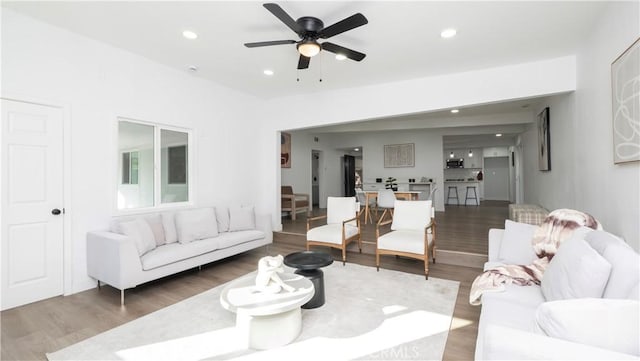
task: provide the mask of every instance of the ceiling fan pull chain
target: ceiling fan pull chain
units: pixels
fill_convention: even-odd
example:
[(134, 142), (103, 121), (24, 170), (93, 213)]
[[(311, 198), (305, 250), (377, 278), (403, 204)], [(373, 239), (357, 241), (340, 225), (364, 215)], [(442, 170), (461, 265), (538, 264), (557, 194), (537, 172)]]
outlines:
[(323, 57), (321, 56), (319, 57), (320, 63), (320, 73), (319, 82), (322, 82), (323, 70)]

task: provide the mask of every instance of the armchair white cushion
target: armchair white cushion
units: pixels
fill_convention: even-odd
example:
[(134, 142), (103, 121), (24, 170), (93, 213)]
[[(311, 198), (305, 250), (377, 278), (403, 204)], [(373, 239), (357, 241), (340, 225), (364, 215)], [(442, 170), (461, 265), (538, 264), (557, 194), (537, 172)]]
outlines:
[(432, 201), (406, 201), (396, 200), (394, 203), (394, 212), (391, 227), (391, 231), (381, 236), (379, 227), (388, 223), (381, 218), (378, 224), (377, 235), (376, 260), (376, 265), (379, 270), (380, 259), (380, 255), (397, 255), (419, 259), (424, 261), (425, 276), (428, 276), (429, 248), (435, 261), (435, 249), (434, 245), (435, 233), (432, 229), (434, 225), (432, 217), (433, 216)]
[[(325, 242), (332, 243), (338, 245), (342, 244), (342, 224), (329, 224), (317, 227), (316, 227), (308, 231), (307, 235), (307, 239), (314, 240), (322, 240)], [(345, 228), (345, 238), (351, 238), (359, 233), (358, 227), (346, 223)]]
[[(359, 207), (355, 197), (328, 197), (327, 204), (327, 216), (307, 218), (307, 251), (312, 246), (326, 246), (341, 249), (343, 264), (346, 262), (346, 248), (350, 242), (357, 240), (360, 251), (362, 251), (360, 223), (358, 215)], [(327, 224), (311, 228), (311, 222), (326, 218)]]
[[(424, 232), (408, 231), (396, 231), (390, 232), (378, 238), (378, 248), (380, 249), (393, 250), (417, 254), (424, 254)], [(432, 234), (427, 234), (429, 245), (431, 245), (433, 238)]]

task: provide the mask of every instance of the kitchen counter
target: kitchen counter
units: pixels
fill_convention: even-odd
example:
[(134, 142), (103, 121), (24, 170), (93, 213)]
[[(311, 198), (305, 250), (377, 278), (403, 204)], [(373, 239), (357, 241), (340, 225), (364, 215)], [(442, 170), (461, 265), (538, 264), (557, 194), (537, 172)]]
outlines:
[(482, 181), (474, 180), (445, 180), (444, 183), (478, 183)]

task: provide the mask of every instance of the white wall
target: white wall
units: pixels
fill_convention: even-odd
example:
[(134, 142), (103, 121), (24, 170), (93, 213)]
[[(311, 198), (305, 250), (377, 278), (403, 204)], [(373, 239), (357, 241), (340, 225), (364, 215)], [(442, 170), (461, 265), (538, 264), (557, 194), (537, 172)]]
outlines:
[(538, 203), (550, 209), (565, 207), (586, 211), (596, 217), (607, 230), (622, 237), (636, 250), (640, 250), (640, 162), (613, 164), (611, 89), (610, 70), (612, 62), (640, 36), (640, 3), (636, 2), (611, 2), (577, 53), (577, 89), (574, 95), (559, 97), (550, 102), (551, 152), (552, 157), (551, 172), (537, 172), (537, 159), (531, 148), (536, 144), (534, 129), (523, 136), (525, 172), (525, 202)]
[(549, 114), (550, 138), (551, 171), (539, 171), (538, 156), (538, 131), (535, 123), (522, 135), (523, 155), (524, 159), (523, 180), (525, 203), (538, 204), (550, 210), (561, 208), (575, 208), (575, 202), (575, 151), (575, 133), (577, 128), (575, 110), (575, 94), (569, 94), (552, 97), (549, 102), (536, 109), (532, 117), (537, 118), (537, 114), (548, 106), (550, 110)]
[(259, 166), (254, 155), (260, 145), (257, 136), (247, 130), (247, 120), (254, 117), (246, 103), (260, 107), (261, 101), (235, 92), (113, 47), (40, 22), (3, 8), (2, 13), (2, 96), (20, 99), (37, 100), (66, 107), (67, 115), (66, 149), (71, 149), (67, 163), (71, 193), (66, 195), (66, 220), (71, 222), (65, 237), (71, 244), (72, 280), (65, 285), (65, 292), (76, 292), (96, 285), (86, 274), (85, 240), (87, 231), (107, 228), (109, 220), (115, 213), (117, 178), (117, 141), (116, 122), (118, 116), (194, 129), (196, 154), (194, 165), (196, 196), (194, 200), (197, 205), (203, 205), (255, 202), (256, 194), (261, 191), (255, 187), (255, 174), (250, 173)]

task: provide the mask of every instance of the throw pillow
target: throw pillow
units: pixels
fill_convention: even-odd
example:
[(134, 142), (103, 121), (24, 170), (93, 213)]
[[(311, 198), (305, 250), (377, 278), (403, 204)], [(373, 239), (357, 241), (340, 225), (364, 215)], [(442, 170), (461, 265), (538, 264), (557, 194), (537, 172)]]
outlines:
[(501, 242), (498, 256), (501, 261), (507, 264), (528, 265), (532, 264), (537, 257), (532, 244), (532, 240), (534, 233), (538, 226), (506, 220), (505, 223), (505, 231)]
[(134, 243), (138, 251), (140, 257), (156, 247), (155, 239), (152, 231), (147, 222), (143, 218), (120, 223), (120, 228), (123, 234), (130, 238)]
[(579, 238), (572, 238), (563, 242), (545, 270), (541, 284), (541, 290), (547, 301), (577, 298), (585, 298), (590, 297), (601, 298), (610, 275), (611, 265), (585, 241)]
[(213, 209), (215, 209), (216, 219), (218, 228), (218, 232), (228, 232), (229, 230), (229, 217), (230, 217), (228, 208), (226, 207), (221, 207), (217, 206)]
[(154, 216), (146, 217), (145, 219), (149, 225), (152, 231), (155, 240), (156, 246), (164, 245), (166, 242), (164, 228), (161, 215), (156, 215)]
[(175, 221), (178, 238), (179, 243), (188, 243), (197, 240), (215, 237), (218, 235), (217, 223), (214, 210), (213, 208), (204, 208), (200, 209), (197, 209), (182, 211), (175, 214)]
[(229, 231), (233, 231), (252, 230), (256, 228), (255, 222), (254, 207), (250, 206), (251, 207), (235, 207), (229, 208)]
[(165, 237), (166, 244), (174, 243), (178, 241), (174, 213), (164, 213), (160, 216), (162, 216), (162, 221)]
[(588, 298), (547, 302), (542, 304), (536, 310), (536, 324), (538, 332), (553, 337), (612, 350), (633, 355), (640, 355), (640, 331), (639, 318), (640, 302), (633, 300)]

